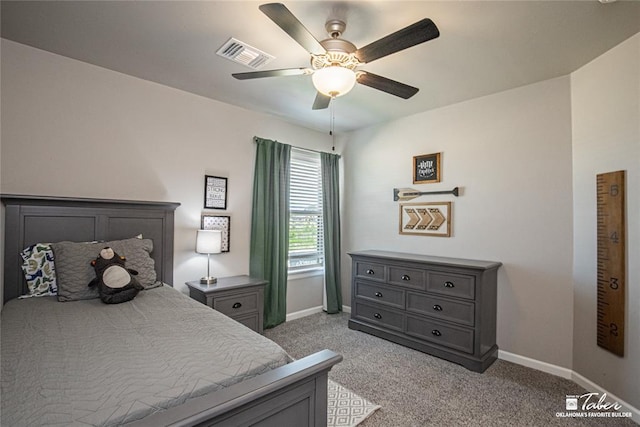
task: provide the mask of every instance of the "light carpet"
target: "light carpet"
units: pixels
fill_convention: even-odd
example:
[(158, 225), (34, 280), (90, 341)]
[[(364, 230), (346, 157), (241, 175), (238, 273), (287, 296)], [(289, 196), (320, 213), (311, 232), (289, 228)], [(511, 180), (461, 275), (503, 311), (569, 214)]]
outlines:
[(358, 425), (377, 410), (381, 407), (363, 398), (350, 390), (331, 380), (328, 380), (328, 418), (327, 427), (352, 427)]
[(324, 349), (330, 349), (343, 356), (343, 361), (334, 366), (329, 373), (329, 378), (342, 384), (382, 406), (357, 427), (440, 427), (444, 426), (469, 427), (487, 426), (496, 427), (593, 427), (612, 426), (639, 427), (632, 419), (572, 418), (558, 418), (555, 413), (566, 411), (566, 395), (580, 395), (589, 392), (572, 381), (499, 359), (482, 374), (470, 371), (461, 366), (376, 337), (348, 328), (349, 313), (335, 314), (319, 313), (291, 321), (265, 331), (265, 335), (280, 345), (293, 357), (300, 358)]

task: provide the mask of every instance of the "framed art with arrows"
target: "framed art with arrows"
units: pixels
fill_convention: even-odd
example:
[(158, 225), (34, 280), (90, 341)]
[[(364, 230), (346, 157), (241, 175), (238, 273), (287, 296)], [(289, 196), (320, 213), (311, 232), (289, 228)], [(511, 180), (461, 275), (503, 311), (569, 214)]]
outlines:
[(400, 205), (399, 233), (407, 235), (418, 235), (447, 237), (451, 237), (451, 202), (425, 202), (423, 203), (404, 203)]

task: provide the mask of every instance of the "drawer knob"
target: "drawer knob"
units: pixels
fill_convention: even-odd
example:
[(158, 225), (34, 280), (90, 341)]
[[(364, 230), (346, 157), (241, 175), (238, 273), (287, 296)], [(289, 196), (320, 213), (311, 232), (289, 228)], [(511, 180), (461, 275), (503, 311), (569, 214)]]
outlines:
[(454, 288), (455, 284), (449, 281), (448, 281), (444, 283), (444, 287), (449, 288)]
[(406, 281), (410, 281), (410, 276), (408, 275), (402, 275), (401, 278), (401, 280)]
[(374, 275), (376, 273), (371, 269), (367, 269), (366, 272), (366, 274), (370, 275)]
[(433, 307), (433, 310), (437, 311), (441, 311), (443, 310), (441, 306), (437, 304), (436, 303)]
[(234, 303), (232, 307), (233, 309), (237, 309), (241, 307), (243, 305), (239, 302), (235, 302), (237, 303)]
[(382, 319), (382, 315), (379, 313), (375, 313), (374, 316), (377, 319)]
[(380, 292), (375, 292), (375, 294), (374, 295), (379, 298), (382, 298), (383, 296), (384, 295)]
[(432, 330), (431, 332), (433, 335), (438, 337), (442, 335), (440, 331), (436, 329)]

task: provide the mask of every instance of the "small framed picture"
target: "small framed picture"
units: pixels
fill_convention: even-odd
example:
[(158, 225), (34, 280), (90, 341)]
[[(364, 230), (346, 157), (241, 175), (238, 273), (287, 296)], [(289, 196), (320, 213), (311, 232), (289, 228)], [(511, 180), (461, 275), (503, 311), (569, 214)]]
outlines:
[(451, 202), (426, 202), (422, 203), (405, 203), (400, 205), (399, 233), (409, 235), (420, 235), (431, 236), (450, 237), (451, 233)]
[(227, 178), (205, 175), (204, 209), (219, 209), (226, 210), (227, 206)]
[(434, 153), (430, 154), (415, 156), (413, 158), (413, 184), (430, 183), (436, 183), (441, 181), (441, 153)]
[(206, 215), (202, 215), (201, 222), (201, 229), (206, 230), (221, 230), (222, 232), (221, 252), (230, 252), (230, 216), (220, 215), (208, 215), (204, 214)]

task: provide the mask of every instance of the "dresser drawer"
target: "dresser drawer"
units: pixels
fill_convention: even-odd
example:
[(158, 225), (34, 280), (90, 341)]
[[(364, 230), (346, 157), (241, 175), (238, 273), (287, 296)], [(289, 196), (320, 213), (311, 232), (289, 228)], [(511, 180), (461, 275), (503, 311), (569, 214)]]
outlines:
[(463, 324), (469, 326), (474, 326), (475, 304), (471, 302), (459, 301), (436, 297), (425, 294), (420, 294), (412, 292), (407, 292), (407, 311), (419, 314), (423, 314), (441, 319)]
[(358, 318), (372, 324), (378, 324), (387, 328), (395, 330), (402, 331), (404, 322), (404, 315), (375, 305), (370, 305), (357, 302), (355, 304), (355, 313), (352, 313), (355, 318)]
[(358, 277), (365, 278), (368, 280), (380, 281), (382, 282), (386, 280), (386, 276), (385, 272), (386, 267), (382, 264), (374, 263), (363, 261), (357, 261), (355, 264), (355, 275)]
[(235, 317), (239, 315), (255, 311), (258, 311), (258, 291), (249, 292), (223, 295), (214, 297), (213, 302), (213, 308), (218, 311), (230, 317)]
[(425, 270), (411, 269), (402, 267), (390, 266), (389, 269), (389, 283), (391, 283), (403, 286), (419, 289), (425, 289)]
[(427, 291), (450, 296), (471, 299), (475, 299), (475, 276), (461, 275), (449, 273), (429, 271), (427, 274)]
[(380, 304), (384, 304), (404, 309), (405, 301), (405, 292), (399, 289), (395, 289), (371, 283), (367, 283), (356, 279), (355, 286), (355, 293), (356, 297), (373, 301)]
[(467, 353), (473, 353), (474, 335), (473, 330), (449, 325), (430, 319), (407, 316), (407, 323), (406, 334), (420, 338), (431, 342)]

